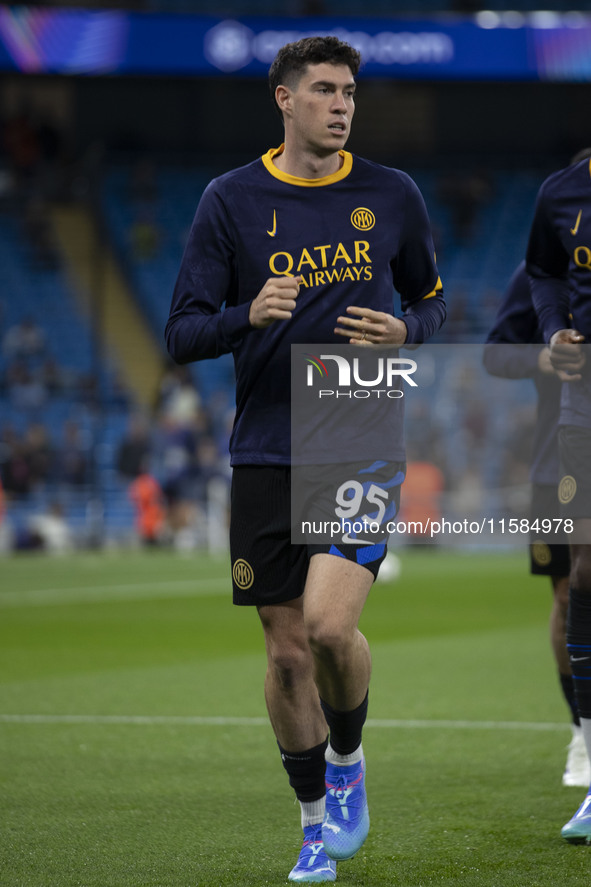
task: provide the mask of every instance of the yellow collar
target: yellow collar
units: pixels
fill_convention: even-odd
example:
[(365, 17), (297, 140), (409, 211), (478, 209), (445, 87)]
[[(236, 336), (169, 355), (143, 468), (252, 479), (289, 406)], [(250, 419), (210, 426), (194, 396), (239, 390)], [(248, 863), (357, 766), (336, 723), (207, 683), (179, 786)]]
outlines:
[(278, 179), (286, 183), (302, 187), (321, 187), (344, 179), (351, 172), (353, 159), (351, 153), (342, 150), (338, 152), (343, 161), (341, 166), (338, 171), (330, 175), (314, 179), (310, 179), (291, 175), (281, 171), (277, 167), (273, 162), (273, 158), (281, 154), (285, 148), (283, 143), (277, 148), (270, 149), (267, 153), (262, 156), (262, 161), (269, 173)]

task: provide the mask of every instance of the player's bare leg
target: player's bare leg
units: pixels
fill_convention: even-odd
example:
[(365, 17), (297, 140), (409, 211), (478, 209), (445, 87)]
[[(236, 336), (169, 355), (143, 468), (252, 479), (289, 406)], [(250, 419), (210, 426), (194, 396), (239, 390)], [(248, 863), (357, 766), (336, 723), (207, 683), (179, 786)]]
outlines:
[(566, 645), (566, 627), (568, 608), (569, 586), (569, 576), (551, 577), (553, 593), (553, 602), (550, 619), (550, 630), (551, 644), (557, 666), (561, 674), (571, 674), (570, 662)]
[(568, 747), (567, 759), (562, 778), (562, 785), (588, 787), (591, 781), (591, 769), (576, 705), (570, 662), (566, 641), (566, 630), (569, 595), (569, 576), (564, 576), (552, 576), (553, 602), (550, 619), (550, 630), (551, 644), (558, 670), (564, 697), (572, 714), (572, 737)]
[(311, 748), (323, 742), (327, 734), (326, 722), (321, 709), (313, 673), (313, 660), (306, 634), (303, 618), (303, 600), (299, 598), (282, 604), (258, 607), (258, 612), (264, 629), (267, 658), (267, 669), (265, 681), (265, 695), (269, 716), (276, 738), (283, 748), (296, 752)]
[(325, 808), (325, 754), (328, 730), (313, 677), (313, 661), (304, 626), (302, 598), (277, 605), (259, 607), (258, 611), (264, 630), (268, 664), (265, 682), (265, 694), (268, 712), (278, 743), (284, 767), (300, 804), (303, 842), (296, 864), (288, 875), (290, 881), (334, 881), (336, 877), (336, 864), (325, 855), (321, 831)]
[(371, 657), (367, 640), (359, 630), (358, 625), (364, 605), (373, 582), (373, 575), (365, 568), (346, 559), (327, 554), (317, 554), (311, 558), (304, 598), (304, 618), (308, 639), (314, 658), (314, 678), (322, 700), (338, 711), (349, 711), (359, 706), (367, 694), (371, 670)]
[(312, 557), (304, 594), (304, 620), (314, 660), (314, 674), (330, 733), (330, 741), (326, 754), (326, 814), (322, 828), (322, 837), (327, 855), (334, 860), (351, 858), (363, 844), (369, 830), (369, 817), (365, 787), (365, 764), (361, 742), (361, 734), (367, 711), (367, 698), (371, 667), (371, 658), (367, 641), (358, 628), (358, 623), (374, 577), (368, 569), (346, 559), (327, 554), (317, 554)]
[[(587, 544), (571, 545), (570, 600), (567, 633), (567, 640), (582, 730), (588, 755), (591, 759), (591, 682), (589, 678), (591, 671), (591, 545)], [(562, 836), (571, 843), (591, 843), (591, 791), (589, 791), (583, 803), (572, 818), (562, 829)], [(575, 533), (577, 538), (591, 539), (591, 519), (575, 520)]]

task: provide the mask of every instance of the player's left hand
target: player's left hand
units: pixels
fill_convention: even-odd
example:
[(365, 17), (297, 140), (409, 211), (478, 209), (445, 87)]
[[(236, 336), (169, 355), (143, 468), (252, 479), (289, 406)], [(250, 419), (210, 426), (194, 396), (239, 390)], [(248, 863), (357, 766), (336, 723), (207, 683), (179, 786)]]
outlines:
[(556, 375), (557, 372), (551, 361), (551, 354), (549, 346), (545, 346), (539, 351), (537, 365), (538, 363), (538, 370), (545, 375)]
[(407, 328), (404, 321), (390, 314), (366, 308), (354, 306), (350, 306), (346, 309), (348, 316), (339, 316), (337, 322), (338, 326), (334, 330), (335, 334), (348, 338), (350, 344), (361, 346), (378, 345), (401, 345), (405, 343), (407, 336)]
[(549, 345), (551, 363), (562, 382), (573, 382), (582, 380), (581, 371), (585, 365), (586, 357), (582, 347), (585, 337), (576, 329), (569, 328), (556, 331), (552, 336)]

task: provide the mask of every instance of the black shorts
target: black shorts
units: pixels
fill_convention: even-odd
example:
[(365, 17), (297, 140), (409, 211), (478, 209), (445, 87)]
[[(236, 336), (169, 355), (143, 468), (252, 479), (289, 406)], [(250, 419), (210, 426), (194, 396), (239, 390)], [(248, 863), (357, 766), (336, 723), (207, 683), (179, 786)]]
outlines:
[(281, 603), (300, 597), (304, 591), (310, 557), (318, 553), (329, 553), (361, 564), (376, 577), (387, 552), (385, 544), (373, 546), (371, 553), (366, 545), (296, 544), (291, 543), (291, 469), (287, 467), (253, 466), (236, 466), (233, 471), (231, 496), (230, 549), (232, 567), (233, 601), (236, 605), (264, 605)]
[(561, 517), (573, 519), (591, 518), (591, 429), (574, 426), (564, 426), (559, 429), (560, 477), (558, 488), (558, 496)]
[(530, 544), (530, 572), (534, 575), (542, 575), (554, 577), (565, 577), (570, 575), (570, 550), (568, 545), (547, 543), (542, 541), (537, 541)]
[[(560, 527), (557, 532), (546, 533), (540, 532), (531, 534), (530, 549), (530, 572), (535, 575), (542, 575), (558, 577), (568, 576), (570, 572), (570, 551), (566, 534), (560, 532)], [(530, 516), (530, 524), (534, 526), (548, 519), (553, 520), (561, 516), (556, 487), (549, 484), (533, 484), (532, 497)]]

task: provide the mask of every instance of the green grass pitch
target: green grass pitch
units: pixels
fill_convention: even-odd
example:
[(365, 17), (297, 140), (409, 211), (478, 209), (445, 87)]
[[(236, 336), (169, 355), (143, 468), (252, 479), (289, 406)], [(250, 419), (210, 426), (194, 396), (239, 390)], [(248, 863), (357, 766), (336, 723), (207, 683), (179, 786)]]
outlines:
[[(17, 556), (0, 560), (0, 884), (4, 887), (245, 887), (284, 884), (300, 848), (299, 816), (267, 721), (262, 688), (265, 662), (256, 612), (231, 606), (227, 563), (222, 559), (150, 552), (46, 558)], [(561, 779), (570, 732), (550, 650), (548, 627), (550, 588), (548, 580), (529, 576), (526, 552), (453, 553), (415, 547), (401, 552), (402, 573), (396, 581), (374, 585), (361, 625), (371, 643), (374, 665), (370, 697), (370, 718), (364, 734), (372, 825), (366, 845), (353, 860), (338, 865), (340, 885), (507, 887), (588, 887), (591, 848), (565, 844), (559, 830), (584, 797), (584, 789), (563, 789)]]

